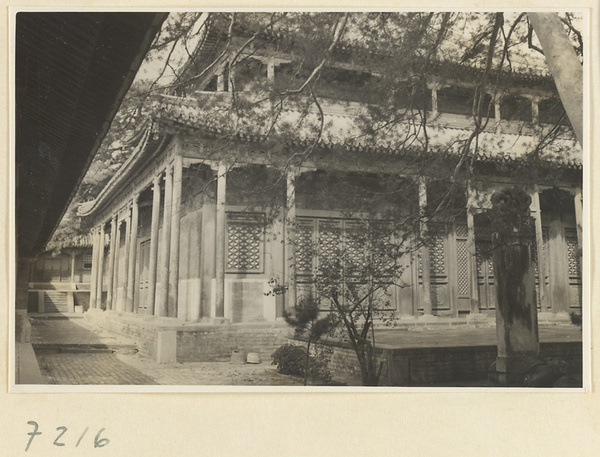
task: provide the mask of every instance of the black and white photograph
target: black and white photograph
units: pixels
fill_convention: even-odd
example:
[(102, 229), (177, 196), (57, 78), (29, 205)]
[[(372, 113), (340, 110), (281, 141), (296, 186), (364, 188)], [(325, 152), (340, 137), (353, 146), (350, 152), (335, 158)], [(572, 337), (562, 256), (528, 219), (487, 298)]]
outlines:
[(154, 392), (253, 391), (342, 392), (467, 391), (485, 388), (516, 393), (540, 388), (582, 393), (590, 387), (589, 220), (589, 10), (449, 10), (131, 10), (20, 10), (14, 14), (11, 40), (14, 233), (12, 238), (11, 389), (17, 392)]

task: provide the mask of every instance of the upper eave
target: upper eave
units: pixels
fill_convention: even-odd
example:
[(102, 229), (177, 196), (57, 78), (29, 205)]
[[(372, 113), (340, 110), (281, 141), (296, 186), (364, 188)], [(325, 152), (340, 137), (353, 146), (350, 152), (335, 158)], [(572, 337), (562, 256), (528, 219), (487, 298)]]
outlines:
[(102, 189), (95, 199), (80, 204), (77, 213), (81, 217), (87, 217), (97, 213), (109, 204), (118, 195), (121, 190), (139, 172), (139, 168), (143, 163), (148, 163), (154, 156), (162, 151), (167, 139), (165, 136), (158, 133), (158, 126), (153, 122), (147, 122), (143, 128), (139, 143), (133, 150), (130, 156)]

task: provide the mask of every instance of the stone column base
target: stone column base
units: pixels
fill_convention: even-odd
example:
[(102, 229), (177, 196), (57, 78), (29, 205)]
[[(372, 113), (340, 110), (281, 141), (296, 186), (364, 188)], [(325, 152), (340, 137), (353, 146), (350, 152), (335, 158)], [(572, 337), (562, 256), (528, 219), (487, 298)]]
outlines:
[(171, 364), (177, 362), (176, 350), (177, 348), (177, 332), (173, 330), (158, 330), (157, 334), (156, 351), (156, 361), (160, 364)]

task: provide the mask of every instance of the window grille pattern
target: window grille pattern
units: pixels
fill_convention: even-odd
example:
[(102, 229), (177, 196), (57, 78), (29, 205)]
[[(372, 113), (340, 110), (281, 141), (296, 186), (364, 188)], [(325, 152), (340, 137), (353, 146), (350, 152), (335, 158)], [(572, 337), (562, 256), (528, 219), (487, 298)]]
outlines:
[(258, 272), (262, 270), (262, 254), (264, 230), (262, 215), (235, 213), (228, 213), (227, 250), (227, 270), (253, 272)]
[(366, 224), (356, 220), (350, 220), (300, 217), (296, 221), (296, 240), (295, 244), (296, 270), (297, 274), (303, 275), (312, 274), (315, 267), (326, 268), (332, 267), (344, 269), (344, 274), (352, 275), (369, 266), (369, 262), (372, 262), (371, 267), (382, 275), (389, 275), (395, 264), (395, 259), (385, 253), (385, 247), (378, 246), (377, 250), (369, 246), (365, 235), (367, 228)]
[(575, 229), (565, 229), (565, 240), (567, 245), (568, 267), (569, 277), (580, 277), (580, 264), (578, 250), (577, 234)]
[(437, 275), (445, 275), (445, 247), (444, 238), (440, 235), (435, 234), (432, 238), (432, 243), (429, 250), (430, 258), (430, 270), (432, 274)]
[(487, 225), (483, 225), (481, 226), (476, 226), (475, 230), (476, 238), (486, 242), (491, 242), (491, 238), (493, 233), (493, 230), (491, 226)]
[(470, 292), (469, 287), (469, 275), (468, 266), (469, 264), (468, 259), (467, 242), (464, 240), (457, 240), (457, 259), (458, 293), (459, 295), (468, 296)]
[(325, 221), (319, 221), (319, 230), (318, 249), (319, 261), (325, 264), (334, 262), (338, 259), (340, 252), (339, 246), (340, 242), (340, 228), (339, 224)]
[(468, 236), (468, 230), (467, 226), (462, 224), (458, 224), (457, 226), (456, 224), (456, 236), (462, 238), (467, 238)]
[(313, 222), (311, 221), (307, 223), (305, 222), (298, 222), (296, 225), (296, 246), (295, 253), (297, 274), (310, 274), (312, 271), (313, 247)]
[(349, 268), (354, 270), (366, 267), (365, 248), (359, 237), (359, 228), (354, 227), (346, 230), (345, 245), (345, 255)]
[(84, 270), (85, 269), (91, 269), (92, 267), (92, 254), (90, 253), (85, 253), (83, 256), (83, 261), (82, 261)]

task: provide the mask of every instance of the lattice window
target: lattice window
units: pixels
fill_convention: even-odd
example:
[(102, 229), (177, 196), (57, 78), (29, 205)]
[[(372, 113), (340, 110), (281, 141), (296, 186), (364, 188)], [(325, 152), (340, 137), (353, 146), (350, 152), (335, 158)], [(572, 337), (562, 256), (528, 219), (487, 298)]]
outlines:
[(227, 213), (227, 270), (238, 272), (262, 272), (263, 264), (264, 224), (264, 219), (262, 214), (250, 213)]
[(320, 221), (318, 223), (318, 254), (319, 260), (322, 264), (333, 263), (339, 258), (340, 252), (340, 244), (341, 226), (338, 222)]
[(468, 259), (467, 242), (464, 240), (457, 240), (457, 260), (458, 294), (462, 296), (469, 296), (470, 292), (469, 287), (470, 282), (469, 279), (469, 272), (468, 268), (469, 264)]
[(445, 267), (445, 245), (443, 236), (437, 234), (432, 237), (432, 243), (430, 247), (429, 253), (430, 261), (430, 268), (431, 274), (436, 275), (444, 275), (446, 270)]
[(461, 224), (457, 224), (456, 227), (456, 236), (462, 238), (467, 238), (468, 236), (468, 230), (467, 225)]
[(314, 254), (313, 240), (314, 222), (312, 221), (297, 221), (296, 228), (296, 241), (295, 250), (296, 268), (298, 274), (310, 274), (312, 271), (312, 262)]
[(475, 231), (475, 235), (478, 240), (481, 240), (485, 242), (491, 242), (491, 238), (493, 233), (493, 229), (491, 226), (487, 225), (482, 225), (480, 226), (476, 226)]
[(361, 242), (360, 227), (358, 224), (347, 223), (344, 240), (344, 253), (350, 270), (357, 270), (366, 266), (365, 249), (364, 243)]
[(565, 239), (567, 246), (568, 267), (569, 277), (580, 277), (581, 273), (576, 230), (568, 228), (565, 231)]
[(86, 253), (84, 254), (83, 255), (82, 263), (83, 265), (83, 269), (84, 269), (88, 270), (92, 268), (92, 253)]

